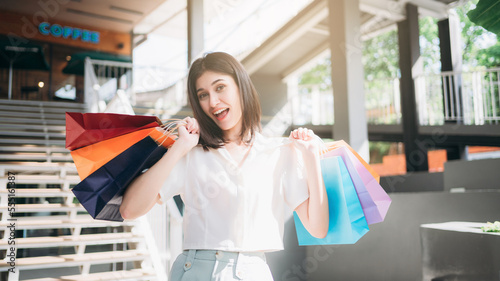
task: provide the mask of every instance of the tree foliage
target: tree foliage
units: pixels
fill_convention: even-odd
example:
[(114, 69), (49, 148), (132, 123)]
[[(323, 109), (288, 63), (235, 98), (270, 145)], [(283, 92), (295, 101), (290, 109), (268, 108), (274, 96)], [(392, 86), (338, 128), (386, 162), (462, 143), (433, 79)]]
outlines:
[(396, 30), (392, 30), (370, 39), (364, 42), (362, 59), (364, 68), (365, 79), (370, 80), (385, 78), (397, 77), (399, 72), (399, 66), (398, 64), (399, 60), (398, 39)]
[(482, 27), (471, 22), (467, 14), (467, 13), (475, 8), (479, 0), (473, 0), (465, 3), (455, 9), (460, 20), (463, 45), (463, 64), (469, 68), (482, 67), (488, 68), (493, 67), (500, 66), (500, 45), (497, 41), (495, 45), (484, 48), (485, 38), (491, 38), (497, 36), (489, 32)]
[(299, 85), (320, 85), (320, 90), (326, 90), (331, 88), (331, 63), (330, 56), (321, 60), (314, 66), (309, 70), (302, 74), (299, 80)]
[(477, 60), (478, 60), (478, 64), (487, 68), (500, 67), (500, 39), (496, 44), (488, 48), (479, 50)]

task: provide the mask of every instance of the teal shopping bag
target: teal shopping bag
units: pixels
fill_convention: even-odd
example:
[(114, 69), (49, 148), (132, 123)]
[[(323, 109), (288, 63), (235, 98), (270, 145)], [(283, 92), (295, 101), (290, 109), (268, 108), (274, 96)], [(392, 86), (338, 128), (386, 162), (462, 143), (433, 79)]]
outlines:
[(301, 222), (297, 214), (294, 211), (294, 219), (299, 245), (315, 245), (338, 244), (353, 244), (359, 240), (362, 236), (368, 232), (369, 228), (354, 186), (349, 173), (343, 161), (342, 157), (337, 156), (326, 158), (321, 160), (321, 170), (328, 198), (329, 210), (329, 228), (327, 236), (322, 239), (316, 238), (309, 234)]

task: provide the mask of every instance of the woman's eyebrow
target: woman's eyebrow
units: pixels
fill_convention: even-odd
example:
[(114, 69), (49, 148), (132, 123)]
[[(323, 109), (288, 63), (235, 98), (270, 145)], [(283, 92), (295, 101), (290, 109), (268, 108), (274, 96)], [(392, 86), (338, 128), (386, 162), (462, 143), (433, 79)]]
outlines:
[(215, 80), (210, 84), (213, 85), (219, 82), (219, 81), (223, 81), (225, 79), (221, 78)]
[[(213, 85), (221, 81), (225, 81), (224, 80), (223, 78), (220, 78), (215, 80), (210, 84)], [(197, 94), (198, 92), (203, 90), (203, 88), (200, 88), (196, 90)]]

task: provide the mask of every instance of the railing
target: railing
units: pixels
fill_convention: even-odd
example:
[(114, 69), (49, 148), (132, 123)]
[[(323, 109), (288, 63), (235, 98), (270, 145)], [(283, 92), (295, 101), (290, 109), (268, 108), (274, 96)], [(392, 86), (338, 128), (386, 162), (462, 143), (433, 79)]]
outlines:
[(419, 100), (420, 125), (438, 125), (447, 122), (457, 122), (469, 125), (498, 124), (500, 121), (500, 93), (499, 89), (500, 77), (500, 68), (496, 68), (467, 72), (445, 72), (435, 75), (418, 76), (415, 80), (417, 96)]
[[(113, 112), (117, 113), (121, 110), (124, 111), (120, 113), (131, 113), (130, 101), (133, 100), (133, 91), (131, 91), (132, 64), (128, 63), (108, 61), (94, 60), (87, 58), (85, 60), (84, 85), (84, 96), (85, 102), (90, 112), (105, 112), (109, 103), (113, 105)], [(118, 92), (122, 94), (117, 95)]]
[[(419, 122), (421, 126), (441, 125), (447, 122), (456, 122), (469, 125), (500, 124), (500, 68), (466, 72), (444, 72), (440, 74), (419, 76), (415, 78), (416, 103), (418, 108)], [(399, 78), (365, 81), (365, 105), (368, 124), (400, 124), (402, 116), (401, 107)], [(333, 124), (333, 97), (331, 89), (320, 90), (320, 85), (301, 85), (295, 90), (289, 90), (293, 107), (293, 124), (298, 125), (308, 124), (321, 125), (328, 125)]]

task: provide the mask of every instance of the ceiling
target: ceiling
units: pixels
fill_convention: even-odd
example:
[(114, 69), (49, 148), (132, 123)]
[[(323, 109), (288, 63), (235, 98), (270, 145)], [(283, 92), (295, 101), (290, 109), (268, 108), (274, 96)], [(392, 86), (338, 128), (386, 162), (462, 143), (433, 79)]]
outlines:
[[(15, 0), (0, 0), (0, 10), (10, 11), (23, 14), (48, 16), (49, 19), (78, 24), (85, 26), (104, 28), (108, 30), (138, 34), (154, 32), (171, 35), (177, 37), (185, 37), (187, 23), (186, 0), (67, 0), (63, 1)], [(437, 11), (448, 4), (457, 1), (455, 0), (360, 0), (360, 8), (371, 14), (394, 14), (393, 19), (403, 15), (397, 10), (407, 2), (418, 2), (423, 12), (436, 16), (440, 15)], [(217, 12), (218, 0), (204, 0), (205, 21), (209, 21)], [(227, 0), (226, 5), (232, 4), (235, 0)]]
[[(149, 14), (164, 2), (165, 0), (79, 0), (53, 1), (23, 0), (0, 0), (0, 7), (1, 10), (30, 15), (40, 15), (34, 20), (39, 21), (45, 17), (49, 19), (92, 27), (97, 27), (120, 32), (129, 32)], [(66, 4), (58, 4), (62, 2)]]
[[(271, 36), (256, 49), (240, 58), (245, 67), (250, 74), (277, 75), (284, 78), (295, 72), (314, 59), (328, 50), (330, 41), (328, 19), (328, 0), (314, 0), (285, 25)], [(463, 4), (463, 1), (441, 0), (360, 0), (360, 27), (359, 42), (366, 40), (390, 29), (396, 29), (396, 23), (405, 19), (405, 4), (410, 3), (417, 5), (420, 16), (429, 16), (439, 19), (447, 18), (449, 9), (458, 4)]]
[[(150, 33), (155, 33), (178, 38), (187, 38), (187, 23), (186, 0), (54, 0), (50, 1), (28, 0), (0, 0), (0, 10), (10, 11), (23, 14), (40, 16), (33, 21), (41, 21), (45, 15), (50, 20), (79, 24), (85, 26), (103, 28), (110, 30), (135, 34), (134, 39), (136, 44)], [(328, 29), (326, 0), (313, 0), (310, 5), (312, 9), (301, 12), (258, 48), (244, 58), (252, 71), (265, 65), (267, 70), (273, 72), (278, 72), (286, 76), (282, 69), (294, 69), (303, 63), (302, 60), (311, 59), (311, 55), (316, 55), (328, 48)], [(379, 33), (394, 27), (395, 23), (405, 18), (404, 4), (409, 2), (418, 6), (420, 14), (440, 18), (446, 17), (448, 9), (457, 3), (463, 3), (463, 0), (359, 0), (361, 15), (361, 39), (365, 39), (375, 36)], [(222, 0), (204, 0), (204, 19), (207, 23), (221, 11), (216, 10)], [(234, 0), (224, 0), (226, 4), (238, 5)], [(300, 61), (290, 60), (290, 57), (304, 58)], [(268, 46), (273, 46), (274, 50), (268, 50)]]

